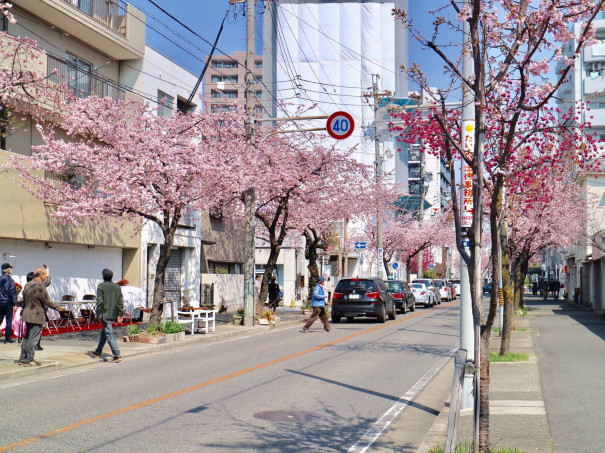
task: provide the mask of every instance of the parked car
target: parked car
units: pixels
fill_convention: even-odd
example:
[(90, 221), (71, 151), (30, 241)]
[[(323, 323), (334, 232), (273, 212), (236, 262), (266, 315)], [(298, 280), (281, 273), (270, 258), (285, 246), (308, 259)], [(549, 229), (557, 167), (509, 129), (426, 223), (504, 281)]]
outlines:
[(427, 288), (425, 284), (421, 283), (410, 283), (410, 288), (415, 298), (416, 302), (423, 304), (425, 308), (434, 306), (434, 297), (432, 292)]
[(435, 282), (436, 287), (439, 293), (439, 297), (442, 301), (444, 299), (449, 302), (449, 301), (453, 300), (452, 289), (448, 284), (446, 280), (442, 279), (436, 279)]
[(416, 279), (411, 282), (414, 283), (424, 283), (428, 290), (432, 292), (433, 298), (434, 303), (439, 304), (441, 303), (441, 299), (439, 291), (437, 287), (434, 279), (428, 278), (424, 278), (426, 279)]
[(446, 282), (450, 289), (451, 296), (451, 300), (456, 300), (457, 297), (455, 287), (454, 289), (454, 285), (451, 280), (446, 280)]
[(492, 290), (492, 282), (488, 282), (483, 285), (483, 293), (486, 293), (491, 294)]
[(388, 290), (394, 298), (396, 309), (405, 314), (408, 310), (415, 311), (415, 298), (407, 283), (399, 280), (385, 280), (384, 282)]
[(453, 279), (448, 281), (453, 284), (453, 286), (455, 291), (455, 295), (458, 296), (460, 296), (460, 280), (458, 279)]
[(349, 322), (358, 316), (376, 317), (378, 321), (384, 323), (387, 316), (393, 321), (396, 317), (396, 308), (394, 298), (388, 290), (383, 280), (378, 277), (369, 277), (367, 278), (344, 278), (339, 281), (332, 296), (331, 318), (334, 323), (338, 323), (343, 315)]

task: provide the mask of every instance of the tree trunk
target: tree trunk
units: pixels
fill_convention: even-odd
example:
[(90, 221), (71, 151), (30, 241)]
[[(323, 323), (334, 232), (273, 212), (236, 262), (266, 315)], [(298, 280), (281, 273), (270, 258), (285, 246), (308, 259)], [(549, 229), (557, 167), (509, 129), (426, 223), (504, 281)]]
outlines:
[(177, 227), (177, 221), (173, 220), (168, 226), (164, 225), (160, 225), (162, 229), (164, 237), (164, 243), (160, 245), (160, 256), (156, 268), (153, 292), (153, 302), (150, 317), (149, 325), (160, 325), (162, 315), (164, 308), (164, 301), (165, 279), (167, 267), (171, 253), (175, 234)]
[(500, 233), (502, 254), (502, 261), (501, 266), (502, 272), (504, 307), (503, 325), (501, 335), (501, 341), (499, 354), (502, 356), (507, 355), (510, 351), (510, 343), (514, 321), (514, 306), (513, 295), (511, 287), (510, 256), (508, 242), (508, 233), (507, 224), (504, 220)]
[(309, 271), (309, 282), (308, 289), (307, 304), (311, 302), (314, 288), (317, 283), (319, 275), (319, 269), (317, 263), (317, 258), (318, 256), (317, 251), (319, 244), (319, 239), (314, 229), (308, 229), (304, 231), (305, 241), (305, 258), (307, 259), (308, 263), (307, 267)]
[(481, 340), (481, 347), (482, 353), (481, 358), (480, 381), (480, 409), (479, 432), (479, 448), (481, 452), (489, 452), (489, 434), (490, 430), (489, 419), (489, 385), (490, 381), (489, 356), (487, 352), (489, 347), (489, 335), (484, 335)]

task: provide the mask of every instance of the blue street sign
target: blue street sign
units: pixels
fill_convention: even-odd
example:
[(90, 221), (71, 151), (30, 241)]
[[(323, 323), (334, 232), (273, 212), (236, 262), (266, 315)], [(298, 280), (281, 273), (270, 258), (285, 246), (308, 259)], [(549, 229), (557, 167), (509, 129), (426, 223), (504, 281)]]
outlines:
[(366, 242), (356, 242), (355, 245), (355, 249), (366, 249)]
[(392, 268), (394, 269), (398, 269), (399, 266), (397, 262), (395, 262), (392, 264)]

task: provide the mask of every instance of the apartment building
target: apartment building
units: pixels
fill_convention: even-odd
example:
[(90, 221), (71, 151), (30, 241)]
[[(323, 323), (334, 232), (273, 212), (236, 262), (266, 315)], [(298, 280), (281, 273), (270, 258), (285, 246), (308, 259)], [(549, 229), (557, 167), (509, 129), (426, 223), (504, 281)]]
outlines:
[[(211, 60), (205, 76), (204, 85), (204, 89), (205, 101), (210, 111), (215, 112), (230, 108), (234, 103), (244, 105), (246, 101), (246, 52), (242, 51), (236, 51), (231, 56), (219, 55), (214, 55)], [(257, 116), (262, 114), (261, 102), (262, 96), (263, 56), (255, 56), (252, 71), (254, 78), (254, 84), (253, 88), (254, 92)]]
[[(565, 280), (566, 290), (570, 298), (574, 298), (598, 311), (605, 311), (605, 287), (602, 283), (605, 279), (605, 244), (603, 240), (605, 228), (605, 172), (595, 172), (584, 176), (580, 181), (587, 195), (595, 197), (598, 201), (597, 207), (591, 212), (587, 213), (587, 221), (584, 232), (576, 245), (568, 250), (566, 263), (545, 261), (544, 270), (547, 274)], [(580, 58), (576, 60), (574, 71), (570, 75), (566, 83), (559, 89), (558, 96), (559, 109), (563, 112), (584, 102), (581, 108), (581, 122), (589, 121), (592, 125), (591, 131), (602, 146), (605, 141), (605, 14), (594, 22), (598, 43), (584, 48)], [(561, 49), (564, 56), (571, 57), (577, 44), (574, 39)], [(567, 271), (561, 276), (558, 270), (562, 267)], [(579, 32), (580, 24), (575, 24), (576, 32)], [(563, 59), (556, 70), (562, 69)]]
[[(63, 79), (80, 97), (94, 94), (121, 99), (128, 97), (141, 98), (126, 90), (140, 83), (140, 77), (126, 77), (125, 65), (129, 62), (142, 60), (145, 52), (145, 17), (139, 10), (119, 0), (82, 2), (58, 0), (24, 0), (10, 9), (18, 22), (7, 26), (9, 36), (31, 37), (46, 53), (40, 56), (38, 70), (48, 73), (50, 84), (55, 79)], [(13, 263), (16, 280), (24, 284), (27, 273), (43, 263), (50, 267), (53, 280), (49, 293), (56, 300), (66, 293), (81, 297), (87, 293), (94, 293), (101, 279), (101, 270), (106, 267), (113, 269), (115, 277), (128, 279), (135, 285), (140, 284), (141, 273), (140, 254), (140, 235), (127, 230), (116, 234), (110, 222), (102, 227), (86, 223), (79, 227), (58, 224), (51, 216), (49, 207), (34, 199), (12, 180), (14, 175), (2, 174), (0, 178), (0, 204), (3, 208), (3, 214), (0, 218), (0, 249), (3, 255), (3, 262)], [(5, 163), (10, 153), (31, 154), (32, 147), (42, 142), (32, 119), (18, 115), (15, 131), (6, 137), (4, 149), (0, 150), (0, 164)]]

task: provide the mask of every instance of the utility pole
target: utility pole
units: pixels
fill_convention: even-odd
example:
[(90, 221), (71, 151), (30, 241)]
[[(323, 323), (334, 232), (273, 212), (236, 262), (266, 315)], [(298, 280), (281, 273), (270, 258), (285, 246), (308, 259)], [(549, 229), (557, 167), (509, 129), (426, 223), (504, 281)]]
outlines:
[[(378, 102), (379, 93), (378, 92), (378, 79), (381, 77), (377, 74), (372, 74), (372, 94), (374, 101), (374, 117), (375, 131), (374, 135), (375, 153), (375, 175), (378, 187), (380, 185), (382, 177), (382, 160), (378, 130), (378, 124), (377, 120), (379, 107)], [(381, 217), (382, 213), (378, 212), (376, 221), (377, 255), (377, 276), (384, 279), (383, 264), (384, 266), (383, 251), (383, 223)]]
[[(423, 222), (424, 212), (425, 188), (424, 189), (425, 181), (425, 171), (424, 173), (425, 159), (424, 150), (420, 149), (419, 148), (420, 166), (419, 203), (419, 222)], [(423, 250), (420, 250), (417, 255), (417, 278), (422, 280), (423, 276)]]
[[(254, 292), (255, 252), (255, 191), (252, 186), (244, 193), (245, 203), (245, 252), (244, 275), (244, 325), (249, 326), (253, 326), (255, 309)], [(254, 146), (254, 112), (255, 106), (253, 94), (253, 90), (254, 78), (252, 70), (254, 66), (255, 40), (255, 0), (247, 0), (247, 43), (246, 66), (246, 130), (248, 146)]]

